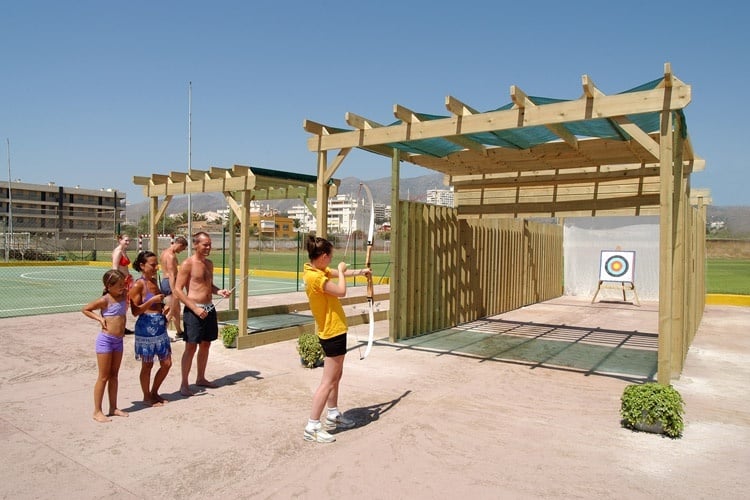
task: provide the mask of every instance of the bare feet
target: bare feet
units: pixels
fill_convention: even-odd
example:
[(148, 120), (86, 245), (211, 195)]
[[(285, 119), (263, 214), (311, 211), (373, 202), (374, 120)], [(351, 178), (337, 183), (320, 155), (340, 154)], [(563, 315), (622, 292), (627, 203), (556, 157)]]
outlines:
[(129, 414), (126, 412), (120, 409), (117, 408), (110, 412), (110, 416), (127, 417), (129, 417)]
[(158, 407), (163, 406), (163, 402), (158, 399), (153, 397), (148, 397), (150, 398), (144, 398), (144, 401), (143, 399), (144, 404), (150, 407)]
[(102, 423), (111, 422), (111, 419), (104, 415), (103, 412), (98, 411), (94, 413), (93, 418), (96, 422)]
[(180, 394), (186, 397), (194, 396), (194, 393), (190, 390), (188, 386), (181, 386), (180, 390)]
[(205, 379), (201, 379), (196, 381), (196, 385), (200, 386), (201, 387), (214, 388), (218, 388), (218, 386), (212, 382)]

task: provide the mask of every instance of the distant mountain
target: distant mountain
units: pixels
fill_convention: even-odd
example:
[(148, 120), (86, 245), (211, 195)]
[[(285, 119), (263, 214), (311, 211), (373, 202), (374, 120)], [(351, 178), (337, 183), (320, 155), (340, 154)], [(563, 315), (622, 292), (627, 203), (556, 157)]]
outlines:
[[(723, 233), (723, 237), (736, 237), (745, 238), (750, 237), (750, 206), (707, 206), (707, 222), (724, 221), (727, 229)], [(443, 175), (438, 173), (410, 178), (401, 178), (400, 183), (400, 198), (418, 201), (424, 201), (428, 190), (437, 189), (447, 189), (443, 182)], [(360, 183), (365, 182), (372, 191), (375, 202), (390, 205), (391, 201), (391, 177), (367, 181), (362, 181), (354, 176), (341, 179), (339, 194), (357, 194), (360, 188)], [(192, 199), (192, 211), (200, 213), (226, 208), (226, 202), (222, 193), (193, 194)], [(127, 217), (129, 222), (136, 222), (144, 215), (148, 214), (148, 201), (130, 205), (127, 209)], [(167, 210), (168, 214), (184, 213), (187, 209), (187, 196), (178, 196), (173, 199)], [(291, 207), (301, 202), (297, 199), (266, 202), (270, 207), (278, 209), (281, 213), (285, 213)]]
[(726, 229), (723, 233), (722, 237), (742, 238), (746, 238), (750, 237), (750, 206), (708, 206), (706, 213), (707, 222), (723, 221), (726, 225)]
[[(400, 179), (400, 198), (418, 201), (425, 201), (427, 190), (436, 189), (445, 189), (442, 174), (430, 174), (418, 177)], [(342, 178), (339, 188), (339, 194), (357, 194), (360, 189), (360, 183), (365, 182), (372, 192), (375, 203), (391, 205), (391, 177), (374, 180), (362, 181), (355, 177)], [(191, 202), (193, 212), (201, 213), (226, 208), (227, 204), (222, 193), (193, 194)], [(127, 219), (131, 222), (136, 222), (149, 211), (149, 202), (145, 201), (127, 206)], [(292, 207), (300, 203), (300, 199), (292, 199), (288, 200), (261, 201), (262, 205), (267, 205), (284, 213)], [(175, 196), (167, 209), (167, 214), (175, 214), (187, 212), (187, 196)]]

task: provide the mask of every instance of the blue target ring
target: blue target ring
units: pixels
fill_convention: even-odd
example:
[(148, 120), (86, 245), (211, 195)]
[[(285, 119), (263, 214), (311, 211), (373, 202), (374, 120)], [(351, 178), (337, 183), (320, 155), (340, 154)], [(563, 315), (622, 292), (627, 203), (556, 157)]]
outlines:
[(615, 277), (620, 277), (624, 275), (628, 272), (629, 266), (627, 259), (620, 255), (614, 255), (609, 257), (605, 263), (605, 270), (610, 276)]

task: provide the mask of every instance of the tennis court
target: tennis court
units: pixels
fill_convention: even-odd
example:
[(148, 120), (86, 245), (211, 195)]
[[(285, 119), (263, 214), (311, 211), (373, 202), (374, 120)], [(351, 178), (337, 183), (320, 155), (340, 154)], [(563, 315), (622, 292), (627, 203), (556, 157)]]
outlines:
[[(77, 311), (103, 292), (102, 276), (109, 269), (102, 265), (50, 265), (48, 266), (20, 266), (0, 267), (0, 318)], [(281, 273), (268, 273), (274, 276), (264, 276), (264, 271), (253, 271), (248, 278), (249, 295), (263, 295), (298, 291), (304, 289), (291, 272), (291, 277), (281, 277), (275, 276)], [(214, 283), (221, 288), (231, 289), (238, 284), (241, 278), (237, 278), (234, 283), (230, 282), (229, 273), (219, 269), (214, 275)]]

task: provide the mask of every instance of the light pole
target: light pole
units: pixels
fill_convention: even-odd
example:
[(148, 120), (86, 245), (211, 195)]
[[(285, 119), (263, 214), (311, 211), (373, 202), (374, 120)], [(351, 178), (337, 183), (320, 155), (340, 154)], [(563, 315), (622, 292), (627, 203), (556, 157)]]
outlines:
[(9, 261), (10, 250), (13, 244), (13, 227), (12, 204), (12, 180), (11, 171), (10, 148), (9, 138), (6, 138), (7, 148), (8, 178), (8, 216), (7, 231), (10, 236), (6, 235), (6, 261)]

